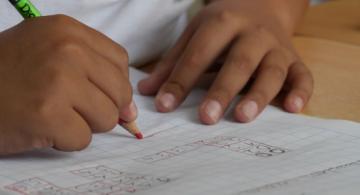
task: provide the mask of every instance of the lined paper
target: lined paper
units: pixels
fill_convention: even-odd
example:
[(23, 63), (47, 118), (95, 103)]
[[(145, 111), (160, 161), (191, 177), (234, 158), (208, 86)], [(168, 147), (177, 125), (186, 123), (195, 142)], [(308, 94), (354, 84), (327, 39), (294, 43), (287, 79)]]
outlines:
[[(248, 124), (241, 124), (225, 119), (215, 126), (204, 126), (197, 121), (197, 106), (205, 92), (199, 89), (193, 92), (182, 107), (172, 113), (165, 114), (157, 113), (153, 105), (153, 98), (140, 96), (135, 88), (134, 97), (140, 112), (138, 124), (145, 136), (144, 140), (136, 140), (120, 127), (115, 128), (111, 133), (94, 135), (92, 144), (85, 151), (70, 153), (59, 152), (51, 149), (33, 151), (25, 154), (0, 158), (0, 174), (1, 194), (31, 194), (78, 195), (82, 194), (99, 195), (138, 194), (252, 194), (355, 194), (359, 191), (360, 161), (360, 124), (346, 121), (326, 120), (285, 113), (274, 107), (269, 106), (255, 122)], [(131, 80), (134, 85), (146, 75), (131, 68)]]

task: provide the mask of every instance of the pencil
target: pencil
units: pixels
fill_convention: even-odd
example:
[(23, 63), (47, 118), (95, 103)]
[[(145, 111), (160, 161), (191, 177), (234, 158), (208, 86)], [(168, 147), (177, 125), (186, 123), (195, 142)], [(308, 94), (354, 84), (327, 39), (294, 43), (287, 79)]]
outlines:
[(126, 123), (128, 122), (126, 122), (121, 119), (119, 119), (119, 125), (120, 125), (131, 134), (137, 138), (138, 139), (143, 139), (143, 136), (141, 132), (134, 121), (132, 122)]
[(41, 14), (37, 8), (28, 0), (9, 0), (9, 1), (23, 17), (24, 18), (26, 19), (31, 18), (40, 17), (41, 15)]
[[(40, 11), (32, 4), (30, 0), (9, 0), (9, 1), (23, 17), (24, 19), (40, 17), (41, 15)], [(143, 139), (143, 135), (142, 134), (139, 130), (135, 122), (132, 122), (128, 123), (122, 120), (119, 120), (119, 125), (120, 125), (126, 130), (133, 135), (138, 139)]]

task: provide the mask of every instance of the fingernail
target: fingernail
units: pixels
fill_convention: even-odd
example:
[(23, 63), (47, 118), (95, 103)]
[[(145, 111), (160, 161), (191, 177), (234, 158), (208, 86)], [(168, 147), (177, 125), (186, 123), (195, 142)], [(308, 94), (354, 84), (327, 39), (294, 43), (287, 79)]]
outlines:
[(175, 106), (175, 103), (176, 99), (174, 95), (170, 93), (165, 93), (160, 96), (159, 101), (162, 107), (166, 108), (168, 110), (173, 110)]
[(303, 98), (297, 97), (295, 97), (293, 101), (293, 104), (296, 110), (296, 112), (300, 112), (303, 108), (304, 107), (304, 103), (302, 99)]
[(150, 76), (146, 78), (145, 78), (139, 81), (145, 84), (149, 83), (149, 81), (150, 83), (153, 78)]
[(242, 110), (243, 114), (244, 114), (248, 121), (250, 121), (254, 120), (258, 112), (258, 106), (256, 102), (254, 101), (251, 101), (247, 102), (244, 106), (243, 104)]
[(48, 139), (37, 139), (33, 141), (33, 145), (32, 145), (34, 149), (40, 149), (49, 147), (53, 147), (53, 143)]
[(131, 121), (136, 119), (138, 111), (135, 103), (132, 101), (129, 106), (125, 107), (124, 110), (123, 109), (120, 113), (120, 116), (124, 118), (120, 118), (118, 122), (120, 125), (126, 122), (127, 121)]
[(43, 141), (37, 140), (33, 142), (33, 148), (36, 149), (41, 149), (45, 146), (42, 145), (45, 145), (41, 142)]
[(205, 108), (205, 112), (212, 121), (213, 122), (215, 123), (216, 122), (220, 119), (221, 111), (222, 113), (222, 108), (221, 104), (217, 101), (213, 100), (209, 100), (207, 104), (206, 102)]

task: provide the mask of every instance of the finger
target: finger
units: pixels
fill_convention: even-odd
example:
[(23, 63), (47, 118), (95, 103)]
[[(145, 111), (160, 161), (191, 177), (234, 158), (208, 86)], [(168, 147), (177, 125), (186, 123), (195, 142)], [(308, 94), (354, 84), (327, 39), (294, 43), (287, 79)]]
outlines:
[(71, 108), (62, 116), (58, 118), (63, 120), (59, 121), (58, 119), (58, 123), (54, 123), (51, 130), (53, 139), (54, 148), (58, 150), (65, 151), (77, 151), (81, 150), (85, 148), (90, 144), (92, 136), (90, 128), (87, 123), (81, 115), (76, 111)]
[(311, 73), (307, 68), (302, 62), (297, 62), (291, 66), (289, 70), (289, 74), (287, 82), (290, 86), (290, 89), (286, 96), (284, 103), (284, 109), (288, 111), (288, 112), (297, 113), (301, 112), (309, 100), (313, 92), (314, 85), (314, 81)]
[(118, 121), (120, 112), (116, 106), (109, 97), (105, 94), (95, 85), (90, 81), (83, 80), (85, 81), (81, 81), (80, 88), (73, 92), (73, 106), (76, 111), (81, 115), (91, 128), (93, 132), (106, 132), (114, 128)]
[(136, 105), (132, 100), (132, 87), (127, 76), (125, 76), (123, 72), (118, 69), (113, 63), (91, 51), (88, 51), (90, 54), (87, 62), (84, 63), (86, 71), (87, 71), (88, 79), (93, 83), (103, 92), (110, 98), (117, 107), (120, 112), (120, 116), (123, 120), (127, 121), (131, 121), (136, 119), (137, 113)]
[[(56, 18), (60, 24), (64, 24), (70, 26), (75, 26), (79, 28), (68, 28), (69, 32), (72, 36), (78, 37), (77, 40), (82, 41), (90, 48), (100, 55), (101, 55), (110, 61), (114, 64), (119, 65), (117, 66), (127, 74), (127, 70), (123, 68), (128, 66), (128, 55), (125, 49), (105, 35), (94, 29), (68, 16), (62, 15), (51, 16)], [(67, 44), (71, 47), (72, 43), (67, 43), (66, 40), (61, 40), (64, 42), (61, 44)]]
[(40, 139), (35, 138), (33, 135), (24, 133), (25, 132), (17, 131), (13, 129), (9, 130), (3, 130), (7, 132), (2, 132), (2, 135), (0, 139), (0, 156), (24, 152), (29, 151), (35, 148), (42, 148), (39, 143)]
[(199, 116), (201, 121), (206, 124), (215, 124), (221, 117), (231, 101), (247, 83), (271, 45), (266, 43), (266, 40), (262, 40), (255, 36), (249, 35), (241, 38), (236, 42), (227, 57), (224, 65), (210, 89), (199, 109)]
[[(72, 66), (65, 66), (71, 69), (70, 72), (74, 74), (82, 74), (74, 76), (75, 80), (79, 80), (79, 78), (86, 78), (86, 82), (91, 82), (110, 99), (117, 108), (120, 113), (125, 113), (121, 111), (131, 106), (132, 88), (129, 82), (127, 75), (127, 71), (125, 73), (118, 68), (111, 62), (107, 59), (103, 57), (85, 45), (78, 44), (71, 47), (66, 47), (56, 53), (56, 55), (52, 56), (52, 59), (61, 59), (67, 61), (67, 65), (68, 64)], [(122, 116), (125, 120), (129, 120), (131, 118), (136, 118), (137, 113), (133, 113), (132, 115)], [(77, 63), (75, 65), (72, 59), (77, 59)], [(72, 97), (76, 98), (77, 96)]]
[(132, 102), (127, 106), (124, 108), (120, 110), (119, 119), (121, 119), (121, 121), (130, 122), (135, 121), (137, 117), (138, 113), (138, 110), (136, 104), (135, 105), (134, 101), (130, 101)]
[(185, 50), (168, 79), (162, 86), (156, 98), (155, 102), (157, 110), (161, 112), (168, 112), (174, 110), (185, 98), (200, 76), (208, 67), (221, 53), (226, 47), (232, 41), (236, 34), (234, 26), (219, 24), (218, 21), (212, 20), (200, 26), (189, 42)]
[(264, 109), (276, 96), (280, 91), (286, 79), (288, 68), (291, 63), (293, 59), (289, 53), (290, 52), (279, 50), (273, 50), (266, 55), (261, 64), (258, 70), (258, 74), (256, 79), (253, 85), (250, 90), (241, 100), (236, 107), (234, 112), (234, 116), (237, 121), (242, 122), (249, 122), (255, 119)]
[[(127, 77), (128, 79), (129, 73), (128, 69), (129, 57), (127, 51), (117, 43), (112, 40), (106, 36), (97, 31), (93, 29), (89, 29), (90, 33), (88, 33), (87, 41), (87, 45), (97, 53), (105, 58), (114, 64), (118, 68), (122, 71), (123, 75)], [(96, 44), (94, 44), (94, 40), (96, 40)]]
[(195, 31), (199, 24), (200, 16), (195, 17), (185, 30), (178, 40), (173, 48), (169, 50), (169, 51), (164, 57), (156, 66), (154, 70), (149, 77), (139, 82), (138, 85), (139, 92), (143, 95), (155, 95), (161, 86), (166, 80), (170, 74), (177, 61), (185, 49), (187, 44), (193, 35)]

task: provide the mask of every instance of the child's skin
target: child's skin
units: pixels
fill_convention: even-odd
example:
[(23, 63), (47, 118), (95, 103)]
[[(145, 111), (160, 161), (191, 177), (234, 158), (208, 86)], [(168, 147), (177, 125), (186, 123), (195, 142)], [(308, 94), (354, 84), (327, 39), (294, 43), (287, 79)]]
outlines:
[(0, 33), (0, 122), (0, 154), (16, 153), (35, 148), (53, 147), (60, 150), (67, 151), (79, 150), (85, 148), (90, 142), (92, 132), (105, 132), (111, 130), (117, 123), (119, 117), (129, 122), (136, 118), (136, 108), (131, 104), (132, 90), (128, 77), (128, 57), (126, 52), (122, 47), (98, 32), (66, 16), (50, 16), (23, 22), (15, 27)]
[(255, 119), (286, 84), (289, 88), (283, 106), (285, 110), (296, 113), (301, 111), (311, 95), (313, 88), (313, 82), (311, 74), (297, 55), (291, 43), (291, 38), (296, 24), (303, 14), (309, 1), (303, 0), (215, 0), (198, 14), (192, 21), (175, 46), (158, 65), (149, 78), (139, 83), (140, 92), (145, 95), (157, 94), (155, 102), (157, 109), (161, 112), (167, 112), (172, 111), (181, 104), (202, 74), (210, 68), (215, 59), (221, 55), (225, 55), (225, 61), (218, 73), (216, 78), (199, 108), (199, 119), (206, 124), (214, 124), (220, 119), (232, 100), (243, 88), (251, 77), (255, 78), (254, 84), (237, 105), (234, 111), (234, 118), (240, 122), (249, 122)]
[[(132, 102), (132, 92), (128, 77), (128, 56), (123, 48), (98, 32), (66, 16), (49, 16), (23, 22), (8, 30), (0, 33), (0, 155), (22, 152), (36, 148), (52, 147), (65, 151), (81, 150), (90, 143), (92, 132), (108, 132), (116, 125), (119, 118), (129, 121), (135, 120), (137, 113), (136, 107)], [(217, 76), (199, 110), (200, 120), (206, 124), (214, 124), (220, 119), (233, 97), (238, 94), (252, 76), (255, 80), (250, 90), (238, 104), (234, 112), (235, 119), (241, 122), (251, 122), (279, 92), (284, 86), (288, 85), (288, 92), (283, 106), (286, 110), (292, 112), (300, 112), (312, 94), (313, 82), (311, 74), (301, 61), (292, 47), (290, 38), (296, 23), (301, 17), (307, 5), (307, 0), (216, 0), (211, 2), (193, 20), (176, 45), (164, 58), (147, 80), (139, 82), (139, 90), (146, 95), (157, 95), (155, 102), (157, 109), (162, 112), (173, 111), (183, 101), (199, 78), (221, 54), (225, 55), (225, 63), (221, 66)]]

